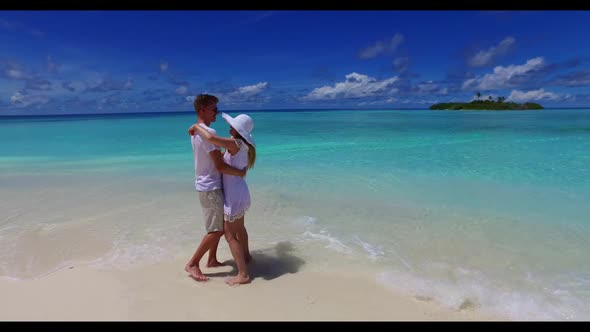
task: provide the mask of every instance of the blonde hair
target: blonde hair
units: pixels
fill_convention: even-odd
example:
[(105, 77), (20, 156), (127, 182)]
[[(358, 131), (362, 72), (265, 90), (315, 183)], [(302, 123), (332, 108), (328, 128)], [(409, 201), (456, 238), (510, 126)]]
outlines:
[(242, 140), (248, 147), (248, 167), (249, 169), (253, 168), (254, 165), (256, 160), (256, 152), (255, 147), (244, 139), (234, 127), (235, 134), (236, 132), (237, 136), (236, 138), (237, 138)]
[(248, 155), (248, 163), (249, 169), (253, 168), (256, 158), (256, 152), (255, 147), (246, 141), (244, 142), (249, 146)]

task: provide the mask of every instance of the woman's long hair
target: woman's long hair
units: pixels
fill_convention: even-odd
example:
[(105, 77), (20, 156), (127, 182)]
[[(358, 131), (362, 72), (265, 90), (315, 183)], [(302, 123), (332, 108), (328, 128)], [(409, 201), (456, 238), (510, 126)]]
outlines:
[(253, 168), (256, 158), (256, 152), (255, 147), (248, 142), (234, 129), (235, 133), (236, 131), (237, 136), (236, 138), (240, 139), (245, 143), (246, 143), (249, 149), (248, 150), (248, 167), (249, 169)]

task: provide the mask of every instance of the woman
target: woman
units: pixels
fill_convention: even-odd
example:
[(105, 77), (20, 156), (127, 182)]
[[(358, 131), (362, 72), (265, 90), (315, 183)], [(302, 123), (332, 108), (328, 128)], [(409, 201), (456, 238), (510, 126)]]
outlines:
[[(250, 280), (245, 263), (249, 262), (252, 258), (248, 246), (248, 235), (244, 223), (245, 214), (251, 203), (249, 190), (244, 178), (223, 173), (222, 176), (224, 196), (224, 233), (238, 267), (238, 275), (225, 281), (230, 285), (248, 283)], [(230, 126), (230, 138), (219, 137), (211, 133), (204, 128), (196, 124), (190, 127), (188, 132), (192, 135), (197, 134), (217, 146), (225, 148), (224, 162), (238, 169), (252, 168), (256, 159), (255, 143), (252, 137), (253, 121), (247, 114), (240, 114), (234, 118), (222, 112), (222, 116)]]

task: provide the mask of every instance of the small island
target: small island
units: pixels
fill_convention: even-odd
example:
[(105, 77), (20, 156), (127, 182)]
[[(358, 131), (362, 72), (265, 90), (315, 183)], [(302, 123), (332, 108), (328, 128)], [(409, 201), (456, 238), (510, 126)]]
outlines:
[(438, 103), (429, 107), (430, 110), (534, 110), (543, 109), (544, 107), (537, 103), (528, 102), (521, 104), (513, 102), (505, 102), (505, 97), (498, 97), (497, 100), (493, 100), (490, 95), (489, 99), (481, 100), (479, 99), (481, 95), (478, 91), (477, 95), (477, 99), (470, 102), (460, 102)]

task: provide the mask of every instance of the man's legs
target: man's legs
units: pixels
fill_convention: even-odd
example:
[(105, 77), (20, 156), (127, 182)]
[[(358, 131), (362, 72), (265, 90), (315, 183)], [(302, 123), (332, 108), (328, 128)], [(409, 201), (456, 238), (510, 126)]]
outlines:
[(219, 241), (223, 233), (223, 198), (223, 193), (221, 189), (216, 190), (200, 194), (201, 204), (205, 213), (206, 223), (206, 228), (208, 233), (220, 231), (221, 233), (219, 236), (215, 237), (215, 241), (210, 248), (207, 264), (207, 267), (216, 267), (224, 265), (217, 260), (217, 252)]
[(193, 278), (199, 281), (204, 281), (209, 279), (201, 273), (199, 265), (201, 259), (208, 250), (210, 252), (207, 266), (210, 267), (223, 265), (217, 261), (216, 255), (218, 244), (220, 239), (223, 234), (223, 191), (217, 188), (216, 190), (204, 192), (198, 192), (199, 199), (203, 212), (207, 234), (203, 238), (199, 246), (194, 254), (185, 267), (185, 271), (189, 272)]
[(236, 263), (238, 270), (238, 274), (234, 277), (229, 278), (225, 281), (231, 286), (238, 284), (242, 284), (249, 283), (250, 279), (246, 265), (243, 248), (242, 244), (236, 239), (237, 226), (234, 221), (231, 223), (225, 220), (225, 237), (228, 243), (233, 257)]
[(209, 279), (202, 272), (199, 267), (199, 262), (206, 252), (215, 248), (216, 251), (220, 238), (223, 234), (222, 230), (215, 232), (207, 233), (203, 238), (199, 246), (194, 254), (185, 267), (185, 271), (187, 271), (195, 280), (200, 281), (205, 281)]
[(219, 236), (215, 238), (215, 241), (209, 251), (209, 254), (207, 263), (207, 267), (217, 267), (224, 266), (224, 264), (218, 261), (217, 256), (216, 257), (217, 253), (218, 246), (220, 239), (223, 235), (223, 232), (219, 232), (220, 234)]

